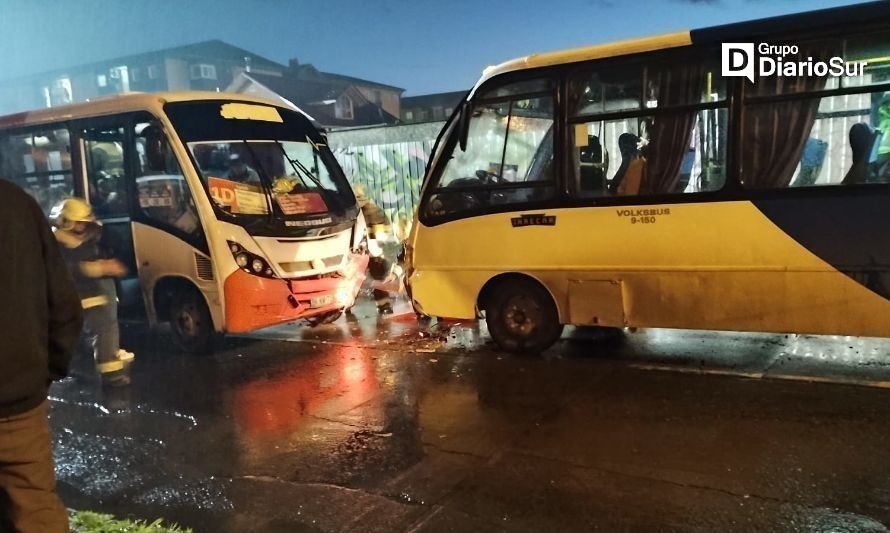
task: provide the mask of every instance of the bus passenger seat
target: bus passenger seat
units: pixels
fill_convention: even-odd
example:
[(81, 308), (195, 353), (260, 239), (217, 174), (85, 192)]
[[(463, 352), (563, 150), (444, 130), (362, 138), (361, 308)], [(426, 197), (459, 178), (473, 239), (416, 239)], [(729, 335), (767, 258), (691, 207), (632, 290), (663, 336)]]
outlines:
[(604, 188), (604, 167), (603, 148), (598, 137), (594, 135), (588, 135), (588, 140), (587, 145), (579, 148), (580, 189), (584, 192), (599, 192), (601, 195)]
[(641, 156), (639, 149), (639, 137), (630, 133), (624, 133), (619, 136), (618, 141), (619, 150), (622, 158), (620, 165), (609, 185), (609, 192), (614, 195), (634, 195), (638, 194), (642, 175), (642, 166), (644, 161)]
[(869, 161), (874, 142), (877, 134), (865, 123), (857, 123), (852, 126), (849, 132), (849, 141), (852, 153), (852, 164), (850, 169), (847, 173), (842, 182), (843, 185), (866, 183), (868, 179)]

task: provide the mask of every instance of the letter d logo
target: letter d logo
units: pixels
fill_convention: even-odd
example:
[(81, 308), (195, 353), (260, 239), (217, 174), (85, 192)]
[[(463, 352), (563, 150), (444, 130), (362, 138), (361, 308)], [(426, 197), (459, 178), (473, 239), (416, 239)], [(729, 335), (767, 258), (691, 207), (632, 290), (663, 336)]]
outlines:
[(746, 77), (754, 84), (754, 67), (755, 63), (753, 43), (722, 43), (722, 75), (725, 77)]

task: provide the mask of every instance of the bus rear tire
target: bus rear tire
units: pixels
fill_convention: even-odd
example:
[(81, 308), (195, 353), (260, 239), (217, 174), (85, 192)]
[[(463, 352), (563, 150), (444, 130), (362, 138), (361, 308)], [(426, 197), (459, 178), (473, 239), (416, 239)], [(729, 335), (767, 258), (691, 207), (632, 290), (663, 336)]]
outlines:
[(211, 316), (203, 297), (194, 290), (178, 292), (170, 304), (170, 324), (175, 344), (182, 350), (188, 353), (199, 355), (208, 354), (213, 351), (213, 343), (215, 335)]
[(536, 281), (524, 277), (502, 281), (493, 290), (484, 305), (489, 332), (496, 343), (506, 351), (519, 354), (538, 354), (550, 347), (561, 337), (563, 326), (559, 320), (558, 311), (550, 293)]

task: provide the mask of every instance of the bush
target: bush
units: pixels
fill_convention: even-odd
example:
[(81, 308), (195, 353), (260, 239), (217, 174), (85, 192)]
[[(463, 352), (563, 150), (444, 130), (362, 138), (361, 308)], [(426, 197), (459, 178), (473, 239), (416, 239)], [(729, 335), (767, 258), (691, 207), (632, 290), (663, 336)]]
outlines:
[(71, 514), (70, 526), (73, 533), (191, 533), (191, 529), (183, 529), (176, 525), (165, 525), (158, 519), (150, 523), (140, 520), (134, 521), (117, 519), (110, 515), (86, 511), (76, 511)]

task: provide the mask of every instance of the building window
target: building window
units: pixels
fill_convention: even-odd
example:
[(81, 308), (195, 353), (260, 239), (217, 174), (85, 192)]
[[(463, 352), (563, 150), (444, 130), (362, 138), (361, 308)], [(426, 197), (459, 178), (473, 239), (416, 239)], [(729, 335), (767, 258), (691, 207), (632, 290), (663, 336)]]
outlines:
[(71, 80), (67, 77), (62, 77), (55, 80), (50, 92), (51, 100), (52, 105), (61, 105), (71, 103), (73, 100), (73, 94)]
[(158, 65), (151, 65), (147, 67), (147, 77), (150, 79), (157, 79), (159, 76), (159, 71), (160, 69)]
[(347, 95), (342, 95), (335, 101), (335, 117), (339, 119), (352, 120), (354, 119), (354, 110), (352, 101)]
[(117, 66), (119, 67), (114, 67), (109, 70), (109, 76), (112, 81), (111, 83), (114, 87), (114, 90), (118, 92), (126, 92), (130, 90), (129, 84), (130, 80), (129, 75), (129, 70), (127, 66)]
[(190, 73), (191, 79), (209, 79), (213, 80), (217, 79), (216, 69), (215, 66), (206, 64), (196, 64), (190, 66)]
[(142, 81), (141, 80), (142, 76), (142, 72), (141, 68), (137, 67), (133, 67), (130, 71), (130, 77), (131, 81), (136, 82)]
[(96, 79), (97, 81), (97, 86), (102, 88), (106, 87), (108, 83), (107, 76), (104, 74), (99, 74)]
[(409, 121), (413, 120), (414, 116), (413, 115), (413, 111), (406, 111), (405, 114), (405, 120)]

